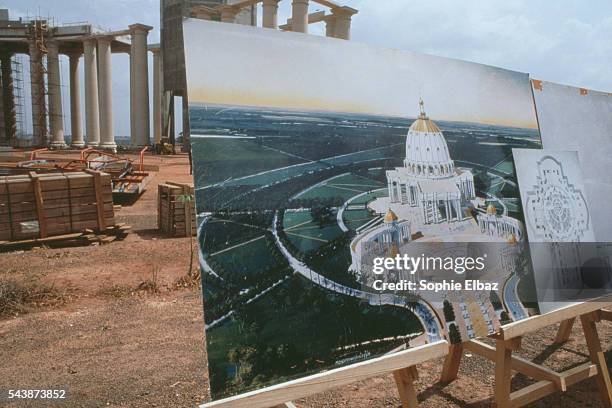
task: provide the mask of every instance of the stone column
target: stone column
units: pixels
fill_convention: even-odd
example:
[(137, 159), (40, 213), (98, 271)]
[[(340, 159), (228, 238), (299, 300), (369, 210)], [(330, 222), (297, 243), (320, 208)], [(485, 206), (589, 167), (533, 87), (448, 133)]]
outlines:
[(67, 147), (64, 139), (63, 114), (61, 94), (60, 72), (59, 61), (59, 43), (55, 40), (47, 40), (47, 52), (48, 91), (49, 111), (49, 119), (51, 131), (51, 140), (50, 147), (57, 149)]
[(140, 24), (134, 24), (129, 26), (131, 36), (130, 71), (131, 75), (130, 79), (131, 111), (131, 145), (137, 147), (148, 146), (150, 143), (150, 122), (148, 68), (148, 52), (147, 41), (148, 33), (153, 27)]
[(308, 33), (308, 10), (309, 0), (293, 0), (292, 5), (292, 31), (304, 33)]
[(348, 40), (350, 39), (351, 24), (352, 16), (358, 12), (358, 11), (349, 7), (345, 6), (344, 7), (336, 8), (332, 10), (332, 14), (335, 18), (335, 31), (334, 36), (337, 38)]
[(161, 107), (162, 92), (161, 73), (161, 67), (160, 48), (152, 48), (153, 58), (153, 130), (154, 144), (158, 144), (161, 143), (161, 128), (162, 124)]
[(87, 147), (97, 147), (100, 142), (99, 100), (98, 91), (98, 76), (96, 52), (96, 40), (91, 38), (84, 41), (84, 63), (85, 67), (84, 71), (85, 89), (86, 128), (87, 142)]
[(234, 7), (227, 5), (221, 7), (221, 12), (220, 14), (221, 22), (230, 23), (235, 23), (236, 21), (236, 14), (237, 14), (239, 10), (238, 10)]
[(328, 15), (330, 16), (326, 16), (324, 20), (326, 25), (326, 37), (335, 37), (335, 33), (336, 17), (332, 15)]
[(278, 4), (280, 0), (263, 0), (262, 6), (263, 10), (263, 27), (268, 28), (278, 29)]
[(70, 94), (71, 135), (71, 143), (73, 147), (81, 148), (85, 146), (83, 135), (80, 95), (80, 79), (79, 74), (80, 56), (81, 56), (80, 52), (76, 52), (69, 55)]
[(100, 147), (105, 149), (116, 150), (116, 144), (114, 138), (114, 127), (112, 101), (112, 62), (111, 43), (113, 39), (111, 36), (98, 37), (98, 56), (99, 78), (98, 77), (99, 93), (100, 129)]
[(42, 55), (35, 41), (31, 40), (29, 43), (30, 69), (31, 95), (33, 134), (33, 146), (47, 146), (47, 129), (45, 91), (44, 90), (45, 87), (42, 63)]

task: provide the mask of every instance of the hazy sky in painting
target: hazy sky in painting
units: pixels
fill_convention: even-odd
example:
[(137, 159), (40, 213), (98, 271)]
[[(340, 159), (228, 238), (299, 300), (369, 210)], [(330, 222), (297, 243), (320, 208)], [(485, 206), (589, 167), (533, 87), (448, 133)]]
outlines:
[(423, 97), (429, 115), (434, 119), (486, 123), (522, 127), (535, 127), (535, 120), (531, 92), (527, 75), (488, 66), (445, 58), (375, 47), (360, 43), (291, 33), (280, 34), (272, 30), (263, 30), (245, 26), (190, 20), (184, 26), (189, 97), (191, 102), (347, 112), (414, 117), (418, 114), (418, 100)]
[[(342, 3), (360, 10), (353, 20), (352, 40), (384, 47), (408, 50), (479, 62), (532, 74), (535, 78), (612, 92), (612, 77), (609, 70), (612, 62), (612, 2), (608, 0), (515, 0), (509, 1), (469, 0), (338, 0)], [(8, 8), (14, 18), (37, 15), (52, 16), (57, 23), (88, 21), (108, 29), (121, 29), (134, 22), (141, 22), (155, 27), (150, 36), (151, 43), (159, 41), (159, 0), (101, 0), (91, 1), (69, 0), (0, 0), (0, 8)], [(116, 55), (114, 59), (113, 81), (115, 129), (117, 135), (129, 135), (129, 70), (127, 55)], [(281, 0), (278, 20), (284, 22), (291, 14), (291, 0)], [(323, 23), (310, 26), (312, 34), (319, 35), (324, 33)], [(62, 76), (68, 78), (68, 65), (65, 59), (62, 64)], [(326, 9), (311, 2), (310, 12)], [(64, 107), (68, 106), (67, 92), (64, 92)], [(68, 131), (70, 125), (68, 120), (65, 125)], [(27, 76), (27, 58), (24, 71)]]

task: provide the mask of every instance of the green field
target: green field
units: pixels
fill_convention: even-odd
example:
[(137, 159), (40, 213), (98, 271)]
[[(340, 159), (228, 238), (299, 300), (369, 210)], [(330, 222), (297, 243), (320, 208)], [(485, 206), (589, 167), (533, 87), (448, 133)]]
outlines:
[[(418, 332), (422, 329), (416, 317), (400, 308), (388, 306), (380, 308), (361, 303), (358, 299), (330, 293), (312, 285), (309, 281), (297, 275), (277, 287), (266, 296), (250, 304), (247, 308), (237, 311), (235, 316), (216, 328), (207, 331), (208, 356), (211, 368), (212, 381), (219, 385), (223, 382), (222, 393), (216, 397), (232, 394), (234, 386), (244, 390), (256, 388), (275, 381), (274, 376), (287, 376), (284, 380), (290, 380), (296, 372), (302, 374), (318, 370), (321, 364), (332, 365), (341, 355), (334, 351), (336, 347), (381, 338)], [(246, 347), (255, 348), (258, 356), (268, 354), (265, 359), (242, 357), (242, 367), (251, 364), (261, 374), (255, 377), (241, 376), (241, 380), (231, 378), (239, 369), (229, 355), (233, 349), (242, 349)], [(281, 348), (288, 354), (279, 355)], [(375, 346), (370, 346), (376, 354)]]
[(261, 172), (305, 162), (307, 161), (262, 146), (252, 139), (237, 139), (193, 138), (192, 143), (192, 150), (194, 157), (206, 157), (206, 160), (198, 161), (196, 185), (200, 187), (209, 185), (232, 178), (237, 178)]
[(383, 187), (383, 184), (375, 180), (352, 174), (347, 174), (327, 181), (303, 193), (296, 196), (295, 199), (310, 199), (336, 197), (340, 197), (345, 201), (354, 196), (363, 192)]
[(372, 215), (370, 211), (366, 210), (345, 210), (343, 214), (343, 218), (346, 226), (351, 230), (355, 230), (373, 219), (377, 217), (377, 215)]
[(283, 220), (283, 228), (288, 238), (300, 252), (305, 253), (317, 249), (332, 240), (342, 235), (342, 231), (337, 224), (335, 216), (327, 222), (321, 225), (314, 221), (309, 211), (295, 212), (287, 211)]

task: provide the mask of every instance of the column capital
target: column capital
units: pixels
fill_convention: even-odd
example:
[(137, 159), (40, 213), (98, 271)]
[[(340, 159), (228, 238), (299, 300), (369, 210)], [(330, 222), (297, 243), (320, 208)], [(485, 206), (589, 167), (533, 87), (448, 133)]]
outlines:
[(137, 23), (128, 26), (130, 33), (133, 34), (140, 32), (145, 33), (147, 33), (153, 29), (153, 27), (139, 23)]
[(309, 0), (293, 0), (292, 3), (293, 4), (302, 4), (307, 5), (309, 4)]
[(262, 4), (268, 6), (277, 6), (278, 4), (281, 0), (262, 0)]
[(347, 6), (343, 6), (341, 7), (333, 8), (331, 11), (334, 16), (339, 17), (349, 18), (358, 13), (358, 10), (355, 9)]

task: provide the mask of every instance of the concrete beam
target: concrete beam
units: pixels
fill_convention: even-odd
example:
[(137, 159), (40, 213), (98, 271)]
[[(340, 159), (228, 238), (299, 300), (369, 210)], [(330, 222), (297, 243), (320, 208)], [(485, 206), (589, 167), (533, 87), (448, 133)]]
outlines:
[[(320, 22), (325, 21), (326, 16), (325, 11), (318, 11), (316, 12), (310, 13), (308, 16), (308, 24), (312, 24)], [(288, 18), (286, 24), (283, 25), (279, 27), (280, 29), (285, 30), (291, 30), (292, 24), (292, 18)]]

